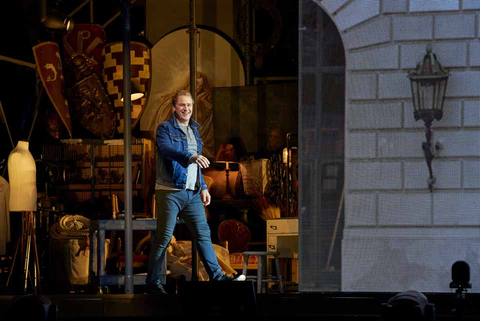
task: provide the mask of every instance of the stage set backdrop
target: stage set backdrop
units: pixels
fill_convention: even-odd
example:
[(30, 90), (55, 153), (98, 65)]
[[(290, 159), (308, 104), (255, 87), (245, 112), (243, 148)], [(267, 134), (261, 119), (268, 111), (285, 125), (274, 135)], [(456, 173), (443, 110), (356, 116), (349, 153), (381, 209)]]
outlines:
[[(201, 136), (205, 143), (203, 153), (207, 157), (215, 156), (214, 143), (214, 134), (212, 94), (212, 88), (219, 87), (245, 86), (245, 72), (239, 55), (229, 42), (215, 32), (199, 28), (200, 34), (197, 51), (197, 97), (196, 101), (197, 111), (196, 120), (202, 125), (199, 129)], [(148, 102), (140, 123), (140, 130), (148, 133), (151, 138), (155, 137), (156, 126), (161, 122), (170, 118), (172, 113), (171, 99), (176, 92), (183, 89), (189, 89), (190, 85), (189, 48), (189, 35), (186, 29), (180, 29), (165, 36), (152, 47), (152, 84)]]

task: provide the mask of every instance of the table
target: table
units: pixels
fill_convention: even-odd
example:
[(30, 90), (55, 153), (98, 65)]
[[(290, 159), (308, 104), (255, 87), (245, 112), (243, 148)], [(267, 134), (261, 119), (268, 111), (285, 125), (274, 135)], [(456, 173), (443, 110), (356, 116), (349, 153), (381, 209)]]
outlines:
[[(102, 286), (125, 285), (125, 275), (107, 275), (105, 267), (105, 246), (97, 246), (97, 251), (95, 252), (95, 234), (98, 234), (97, 244), (105, 244), (105, 231), (125, 230), (125, 221), (121, 219), (112, 220), (94, 220), (90, 221), (90, 228), (89, 232), (90, 236), (90, 252), (91, 254), (89, 260), (89, 275), (90, 283), (96, 283), (97, 286)], [(156, 219), (136, 219), (132, 221), (132, 230), (152, 231), (152, 241), (157, 225)], [(145, 285), (146, 275), (132, 275), (134, 285)], [(166, 259), (165, 259), (161, 269), (160, 279), (162, 284), (166, 284)], [(94, 253), (97, 253), (96, 268), (97, 274), (94, 269)]]

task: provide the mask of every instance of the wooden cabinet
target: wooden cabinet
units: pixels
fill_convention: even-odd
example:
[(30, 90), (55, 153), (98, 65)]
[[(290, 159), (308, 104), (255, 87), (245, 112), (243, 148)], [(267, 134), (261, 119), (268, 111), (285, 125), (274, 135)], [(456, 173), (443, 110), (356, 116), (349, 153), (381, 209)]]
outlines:
[(279, 218), (277, 219), (271, 219), (267, 220), (266, 229), (267, 227), (267, 250), (274, 252), (280, 252), (279, 258), (298, 258), (298, 218)]
[[(267, 251), (279, 252), (279, 258), (282, 278), (284, 279), (285, 286), (289, 286), (293, 284), (298, 284), (298, 218), (280, 218), (276, 219), (269, 219), (266, 224), (267, 242)], [(270, 272), (272, 268), (271, 264), (271, 260), (268, 260), (267, 268)]]

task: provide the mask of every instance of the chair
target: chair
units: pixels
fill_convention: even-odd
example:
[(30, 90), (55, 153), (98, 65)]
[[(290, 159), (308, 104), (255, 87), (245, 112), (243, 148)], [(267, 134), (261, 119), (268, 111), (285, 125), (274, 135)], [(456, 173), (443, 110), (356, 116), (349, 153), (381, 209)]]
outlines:
[[(247, 279), (254, 280), (257, 284), (257, 293), (266, 293), (266, 290), (268, 283), (274, 282), (278, 283), (280, 293), (283, 293), (283, 286), (278, 256), (280, 252), (256, 251), (243, 251), (244, 259), (244, 264), (242, 274), (246, 275)], [(247, 271), (249, 263), (249, 256), (258, 256), (258, 261), (257, 276), (247, 276)], [(267, 261), (272, 255), (275, 263), (275, 275), (266, 275), (266, 267)]]
[[(230, 264), (234, 270), (241, 270), (244, 265), (244, 256), (242, 252), (247, 249), (251, 238), (251, 233), (248, 227), (240, 221), (232, 219), (227, 219), (220, 223), (217, 232), (219, 243), (224, 244), (228, 244), (228, 247), (230, 259)], [(248, 269), (257, 269), (257, 257), (252, 255), (249, 259)]]
[[(148, 268), (149, 256), (150, 255), (146, 254), (145, 255), (146, 249), (150, 244), (151, 238), (151, 233), (149, 233), (138, 242), (134, 251), (133, 250), (132, 265), (133, 268), (141, 268), (143, 267)], [(117, 265), (118, 274), (121, 274), (126, 265), (125, 260), (125, 253), (119, 253), (117, 259), (116, 265)]]

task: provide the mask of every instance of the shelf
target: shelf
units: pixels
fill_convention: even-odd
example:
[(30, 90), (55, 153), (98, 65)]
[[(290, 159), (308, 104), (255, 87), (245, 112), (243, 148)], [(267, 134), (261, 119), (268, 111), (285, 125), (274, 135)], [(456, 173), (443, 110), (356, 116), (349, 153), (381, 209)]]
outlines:
[[(83, 190), (87, 191), (91, 190), (92, 185), (88, 184), (68, 184), (66, 185), (60, 186), (60, 189), (65, 190)], [(94, 187), (95, 190), (123, 190), (124, 188), (124, 184), (95, 184)], [(132, 184), (132, 189), (141, 190), (143, 185), (139, 184)]]
[[(150, 142), (144, 139), (131, 138), (131, 157), (128, 166), (131, 170), (128, 180), (125, 180), (125, 162), (127, 158), (125, 154), (124, 139), (69, 139), (61, 140), (62, 144), (54, 144), (44, 146), (43, 154), (47, 163), (60, 169), (52, 174), (58, 174), (60, 184), (56, 184), (55, 188), (59, 198), (66, 203), (68, 207), (74, 209), (88, 199), (92, 201), (98, 197), (116, 194), (121, 198), (131, 191), (132, 196), (143, 200), (142, 212), (147, 212), (152, 197), (147, 197), (148, 190), (144, 186), (145, 178), (146, 145), (150, 146)], [(103, 204), (104, 210), (108, 210), (109, 204)], [(103, 211), (99, 206), (98, 211)]]
[[(65, 144), (78, 145), (90, 145), (101, 146), (99, 145), (117, 146), (124, 145), (124, 139), (62, 139), (61, 142)], [(132, 144), (139, 144), (143, 143), (141, 138), (136, 138), (132, 137)]]
[[(106, 161), (98, 161), (100, 162), (95, 162), (94, 165), (97, 169), (99, 167), (106, 168), (124, 168), (124, 162), (122, 161), (114, 161), (110, 162)], [(86, 162), (79, 161), (75, 162), (75, 167), (90, 167), (92, 163), (90, 162)], [(133, 167), (140, 163), (141, 165), (141, 161), (137, 160), (132, 160), (132, 167)]]

